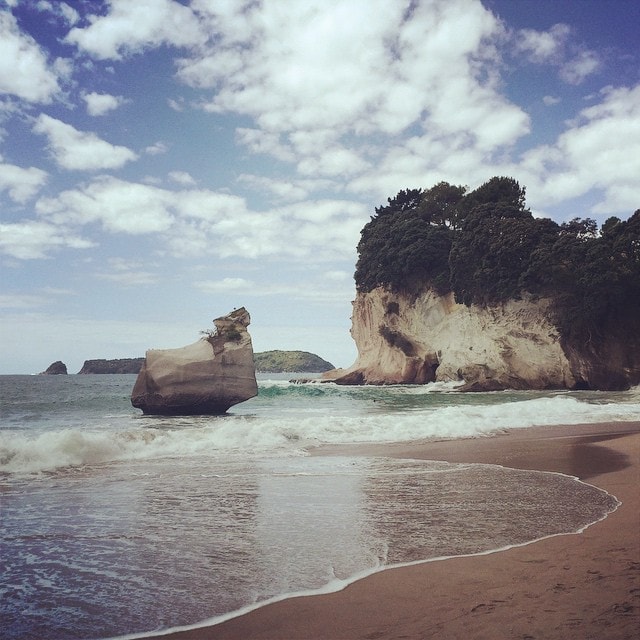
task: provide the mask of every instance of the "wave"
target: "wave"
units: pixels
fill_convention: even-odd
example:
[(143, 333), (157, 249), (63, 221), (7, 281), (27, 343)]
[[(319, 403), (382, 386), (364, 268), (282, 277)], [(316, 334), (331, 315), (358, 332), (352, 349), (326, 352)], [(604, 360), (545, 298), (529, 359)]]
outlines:
[[(29, 473), (112, 462), (192, 456), (306, 455), (310, 448), (326, 444), (384, 443), (488, 436), (507, 429), (559, 424), (571, 424), (638, 420), (640, 405), (636, 402), (600, 403), (596, 400), (587, 402), (562, 394), (556, 396), (513, 401), (507, 395), (504, 401), (480, 405), (486, 398), (475, 397), (477, 404), (455, 404), (403, 411), (373, 410), (352, 414), (335, 414), (329, 409), (319, 413), (317, 408), (280, 415), (231, 415), (216, 417), (154, 418), (124, 416), (122, 428), (114, 428), (113, 422), (102, 428), (62, 428), (34, 433), (26, 429), (0, 432), (0, 473)], [(460, 402), (469, 402), (469, 396), (465, 395)]]

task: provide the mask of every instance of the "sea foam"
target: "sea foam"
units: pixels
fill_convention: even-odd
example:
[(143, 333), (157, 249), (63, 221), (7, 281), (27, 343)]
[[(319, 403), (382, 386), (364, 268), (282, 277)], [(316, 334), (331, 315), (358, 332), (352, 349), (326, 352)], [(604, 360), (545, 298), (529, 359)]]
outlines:
[[(347, 390), (347, 394), (367, 400), (354, 412), (341, 389), (329, 388), (322, 392), (331, 400), (331, 394), (338, 394), (339, 403), (313, 403), (304, 411), (287, 412), (270, 409), (263, 399), (261, 404), (245, 403), (244, 412), (215, 417), (161, 418), (157, 419), (133, 415), (119, 422), (118, 429), (110, 422), (85, 428), (50, 428), (46, 430), (11, 430), (0, 432), (0, 473), (30, 473), (68, 467), (123, 461), (192, 456), (305, 455), (310, 448), (327, 444), (383, 443), (487, 436), (506, 429), (545, 425), (637, 420), (640, 413), (640, 406), (633, 395), (626, 397), (627, 401), (614, 403), (598, 402), (598, 397), (588, 397), (586, 401), (564, 394), (528, 399), (524, 394), (442, 394), (439, 403), (398, 410), (397, 404), (404, 392), (414, 398), (422, 389), (414, 388), (381, 391), (376, 389)], [(308, 393), (316, 393), (317, 385), (309, 385)]]

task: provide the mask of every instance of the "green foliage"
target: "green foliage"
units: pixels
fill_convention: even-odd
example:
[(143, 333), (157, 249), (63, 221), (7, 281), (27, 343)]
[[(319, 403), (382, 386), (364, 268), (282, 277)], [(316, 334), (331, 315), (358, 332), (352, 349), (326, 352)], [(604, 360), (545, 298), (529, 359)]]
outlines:
[(303, 351), (288, 351), (274, 350), (254, 354), (254, 361), (257, 370), (261, 372), (277, 373), (288, 372), (290, 373), (295, 372), (319, 373), (333, 369), (333, 365), (314, 354)]
[[(442, 182), (429, 189), (406, 189), (375, 210), (376, 214), (362, 230), (355, 276), (357, 290), (364, 292), (383, 286), (395, 291), (414, 292), (429, 286), (442, 294), (452, 290), (457, 301), (465, 304), (493, 305), (518, 298), (525, 292), (554, 298), (558, 325), (564, 336), (584, 341), (595, 340), (612, 326), (623, 322), (640, 332), (640, 209), (626, 221), (609, 218), (599, 231), (595, 220), (576, 218), (559, 225), (550, 219), (535, 219), (525, 205), (525, 188), (512, 178), (494, 177), (473, 191)], [(394, 335), (384, 335), (387, 340), (394, 340)]]

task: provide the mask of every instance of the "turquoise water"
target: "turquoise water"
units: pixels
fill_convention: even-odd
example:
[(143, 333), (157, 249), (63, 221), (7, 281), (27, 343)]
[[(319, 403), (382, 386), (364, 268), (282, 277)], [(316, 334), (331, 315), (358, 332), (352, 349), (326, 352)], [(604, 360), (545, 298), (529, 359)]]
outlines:
[(287, 594), (340, 587), (355, 577), (386, 566), (505, 547), (556, 533), (576, 531), (616, 508), (613, 496), (563, 476), (489, 466), (365, 457), (308, 455), (321, 444), (400, 442), (448, 437), (483, 437), (509, 427), (637, 419), (640, 407), (638, 390), (622, 393), (527, 393), (459, 394), (450, 386), (350, 388), (326, 384), (291, 384), (285, 380), (261, 379), (258, 397), (235, 407), (226, 417), (148, 418), (130, 406), (129, 395), (136, 376), (0, 376), (0, 572), (0, 627), (8, 640), (35, 638), (103, 638), (199, 623)]

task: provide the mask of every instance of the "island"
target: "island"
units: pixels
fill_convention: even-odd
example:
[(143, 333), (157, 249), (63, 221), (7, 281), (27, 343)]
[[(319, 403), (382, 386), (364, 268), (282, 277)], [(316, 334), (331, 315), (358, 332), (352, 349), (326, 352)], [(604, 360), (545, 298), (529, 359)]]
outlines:
[(55, 361), (44, 371), (38, 375), (67, 375), (68, 373), (67, 368), (64, 362), (60, 361)]
[(292, 373), (296, 372), (313, 373), (320, 373), (334, 369), (334, 365), (315, 354), (304, 351), (292, 351), (272, 350), (254, 354), (254, 359), (257, 371), (263, 373)]
[(81, 369), (77, 374), (138, 374), (144, 363), (144, 357), (136, 358), (106, 359), (95, 359), (85, 360)]

